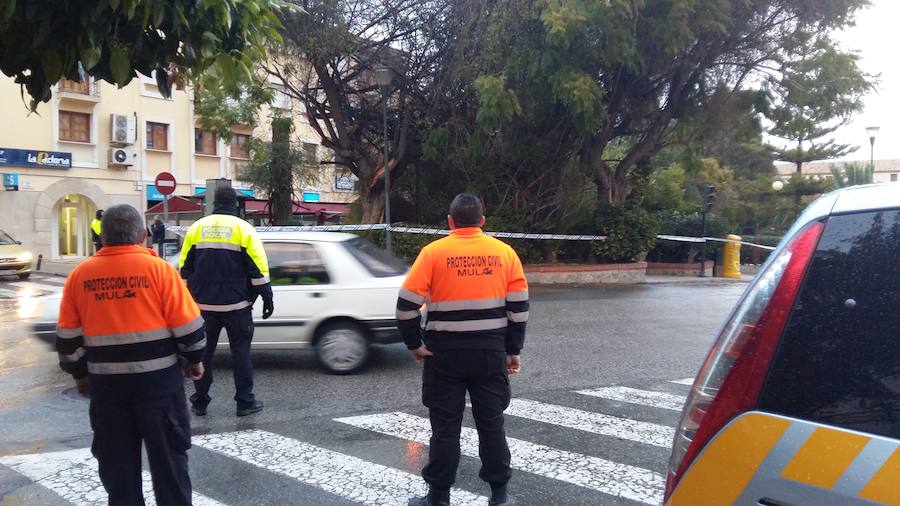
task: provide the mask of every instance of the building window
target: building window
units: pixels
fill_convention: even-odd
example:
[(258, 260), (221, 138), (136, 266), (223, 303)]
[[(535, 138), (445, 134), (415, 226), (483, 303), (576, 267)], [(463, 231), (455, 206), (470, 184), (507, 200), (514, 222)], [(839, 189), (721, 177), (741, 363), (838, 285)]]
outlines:
[(147, 122), (146, 125), (146, 147), (155, 150), (168, 150), (168, 125), (163, 123)]
[(302, 142), (303, 158), (304, 158), (303, 163), (306, 165), (313, 166), (318, 164), (317, 150), (318, 144)]
[(199, 128), (195, 128), (195, 152), (199, 154), (216, 155), (217, 153), (216, 147), (217, 141), (215, 133), (206, 131)]
[(273, 96), (272, 107), (285, 110), (292, 110), (292, 97), (288, 92), (284, 84), (271, 84), (271, 87), (274, 97)]
[(59, 139), (63, 141), (68, 141), (83, 142), (87, 143), (91, 142), (91, 114), (78, 112), (64, 111), (59, 111)]
[(890, 175), (890, 181), (893, 182), (897, 182), (898, 180), (898, 174), (895, 173)]
[(245, 159), (249, 158), (249, 142), (250, 136), (246, 134), (233, 134), (230, 146), (230, 156), (233, 158), (241, 158)]

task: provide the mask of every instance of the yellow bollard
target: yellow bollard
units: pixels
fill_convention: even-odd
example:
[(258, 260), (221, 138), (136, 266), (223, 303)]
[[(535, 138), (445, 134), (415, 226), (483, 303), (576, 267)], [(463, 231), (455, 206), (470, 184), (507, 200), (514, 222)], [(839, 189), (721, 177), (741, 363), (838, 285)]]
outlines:
[[(725, 242), (723, 248), (723, 264), (722, 277), (739, 279), (741, 278), (740, 261), (740, 252), (741, 244), (736, 242)], [(736, 235), (728, 235), (726, 239), (739, 242), (742, 238)]]

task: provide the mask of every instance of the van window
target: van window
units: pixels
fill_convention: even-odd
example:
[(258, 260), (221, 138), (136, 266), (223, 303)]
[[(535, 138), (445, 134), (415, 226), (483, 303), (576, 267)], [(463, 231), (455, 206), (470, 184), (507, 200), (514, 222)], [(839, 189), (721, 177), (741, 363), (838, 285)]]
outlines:
[(761, 398), (760, 408), (767, 411), (859, 431), (900, 439), (900, 210), (834, 216), (829, 219), (771, 366)]

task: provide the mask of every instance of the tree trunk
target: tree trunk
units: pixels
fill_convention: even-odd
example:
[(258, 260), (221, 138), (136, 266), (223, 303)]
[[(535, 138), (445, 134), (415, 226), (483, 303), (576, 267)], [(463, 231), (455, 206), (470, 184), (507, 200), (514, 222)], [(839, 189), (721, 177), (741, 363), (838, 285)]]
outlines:
[(374, 188), (373, 190), (365, 193), (361, 193), (360, 198), (362, 206), (362, 223), (375, 224), (383, 222), (384, 206), (384, 192)]
[(629, 181), (616, 178), (615, 174), (609, 167), (604, 165), (604, 167), (596, 169), (595, 183), (597, 184), (597, 189), (598, 209), (611, 205), (624, 203), (631, 191), (631, 186)]
[(290, 141), (291, 125), (281, 120), (277, 120), (272, 122), (272, 157), (271, 161), (272, 183), (269, 194), (270, 218), (274, 225), (282, 225), (288, 222), (292, 215), (293, 171), (290, 154)]

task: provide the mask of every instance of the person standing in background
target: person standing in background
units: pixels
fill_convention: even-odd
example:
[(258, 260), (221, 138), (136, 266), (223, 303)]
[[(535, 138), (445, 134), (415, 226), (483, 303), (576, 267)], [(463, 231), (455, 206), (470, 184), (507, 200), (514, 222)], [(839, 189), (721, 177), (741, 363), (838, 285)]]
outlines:
[(100, 251), (102, 247), (102, 241), (101, 237), (102, 231), (102, 222), (101, 222), (104, 211), (101, 209), (96, 211), (95, 216), (90, 225), (92, 238), (95, 248), (95, 253)]

